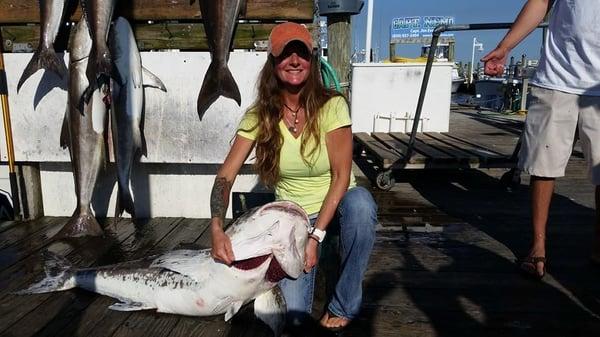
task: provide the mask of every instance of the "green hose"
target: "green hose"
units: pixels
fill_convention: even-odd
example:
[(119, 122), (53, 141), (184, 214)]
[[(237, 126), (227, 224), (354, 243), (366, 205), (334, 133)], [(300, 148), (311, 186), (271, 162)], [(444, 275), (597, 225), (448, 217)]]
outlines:
[(341, 87), (338, 76), (336, 72), (333, 68), (325, 59), (321, 57), (320, 61), (321, 67), (321, 74), (324, 86), (328, 88), (335, 88), (335, 90), (341, 93), (342, 92)]

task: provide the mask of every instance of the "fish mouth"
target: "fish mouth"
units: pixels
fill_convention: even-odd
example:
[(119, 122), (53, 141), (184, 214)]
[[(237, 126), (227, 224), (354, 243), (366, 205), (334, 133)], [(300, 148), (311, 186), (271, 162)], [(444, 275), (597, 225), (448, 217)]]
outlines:
[[(276, 283), (285, 278), (289, 276), (283, 269), (279, 263), (276, 258), (272, 258), (266, 271), (265, 278), (270, 282)], [(260, 266), (271, 257), (274, 255), (271, 254), (264, 255), (242, 260), (233, 262), (232, 267), (242, 270), (250, 270), (258, 268)]]
[(289, 201), (277, 201), (268, 204), (262, 207), (259, 212), (261, 213), (270, 210), (277, 210), (297, 216), (306, 220), (305, 223), (308, 229), (309, 223), (308, 216), (304, 210), (297, 204), (293, 202)]

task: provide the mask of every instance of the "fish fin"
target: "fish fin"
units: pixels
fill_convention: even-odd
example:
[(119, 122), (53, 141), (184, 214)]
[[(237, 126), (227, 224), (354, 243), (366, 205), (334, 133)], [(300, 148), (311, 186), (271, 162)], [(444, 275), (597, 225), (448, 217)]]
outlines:
[(107, 49), (101, 51), (97, 49), (92, 46), (90, 53), (86, 70), (86, 75), (88, 79), (89, 83), (98, 82), (98, 86), (101, 87), (101, 84), (104, 83), (108, 84), (108, 82), (111, 77), (116, 80), (120, 80), (120, 78), (114, 78), (115, 72), (113, 65), (111, 61), (110, 51)]
[(285, 300), (281, 290), (277, 285), (274, 288), (256, 297), (254, 303), (254, 315), (268, 325), (273, 331), (275, 336), (280, 336), (283, 331), (285, 320), (285, 316), (287, 308)]
[(41, 69), (49, 70), (55, 73), (62, 79), (67, 73), (67, 69), (63, 61), (58, 56), (53, 48), (48, 48), (40, 47), (35, 52), (22, 74), (17, 86), (17, 92), (19, 92), (20, 88), (29, 77)]
[(103, 231), (101, 227), (93, 215), (87, 213), (83, 214), (76, 212), (67, 222), (62, 228), (54, 237), (54, 238), (58, 239), (70, 237), (97, 236), (103, 236)]
[(243, 301), (236, 301), (238, 302), (233, 302), (227, 309), (227, 310), (225, 314), (225, 321), (229, 321), (240, 309), (244, 303)]
[(239, 106), (241, 103), (241, 96), (237, 85), (230, 71), (227, 67), (220, 67), (217, 62), (212, 62), (209, 67), (205, 76), (198, 98), (197, 105), (197, 110), (201, 121), (204, 114), (213, 103), (217, 100), (220, 95), (235, 100)]
[[(93, 94), (94, 91), (99, 88), (104, 95), (110, 92), (110, 78), (114, 79), (121, 84), (119, 75), (117, 79), (114, 74), (119, 72), (114, 71), (110, 56), (110, 52), (107, 50), (100, 52), (92, 46), (89, 56), (86, 71), (86, 75), (89, 84), (82, 96), (83, 102), (88, 103)], [(83, 107), (82, 103), (79, 107)], [(99, 55), (103, 55), (100, 58)]]
[(138, 302), (120, 302), (110, 305), (108, 308), (112, 310), (119, 311), (136, 311), (152, 309), (156, 309), (156, 307), (154, 306)]
[(146, 87), (151, 87), (159, 89), (165, 92), (167, 92), (166, 86), (164, 84), (159, 78), (148, 70), (146, 68), (142, 67), (143, 86)]
[(75, 281), (72, 277), (73, 275), (73, 270), (70, 262), (63, 257), (48, 251), (44, 251), (43, 256), (45, 261), (45, 265), (44, 269), (45, 273), (45, 278), (29, 287), (28, 288), (13, 293), (17, 295), (35, 294), (66, 290), (74, 288), (76, 286)]
[(69, 104), (67, 104), (67, 106), (63, 120), (61, 129), (60, 140), (60, 144), (61, 148), (65, 149), (69, 147), (70, 145), (70, 133), (68, 125), (68, 120)]
[(91, 98), (92, 97), (95, 90), (97, 89), (96, 82), (92, 82), (94, 83), (90, 83), (81, 96), (78, 104), (78, 108), (82, 116), (86, 115), (85, 114), (85, 105), (89, 103)]
[(120, 218), (124, 211), (126, 211), (130, 214), (132, 218), (135, 218), (135, 208), (133, 198), (131, 192), (129, 188), (122, 188), (120, 183), (118, 189), (115, 212), (115, 218)]
[(147, 144), (145, 136), (143, 129), (144, 128), (140, 126), (141, 145), (140, 151), (139, 153), (141, 157), (142, 155), (147, 158)]

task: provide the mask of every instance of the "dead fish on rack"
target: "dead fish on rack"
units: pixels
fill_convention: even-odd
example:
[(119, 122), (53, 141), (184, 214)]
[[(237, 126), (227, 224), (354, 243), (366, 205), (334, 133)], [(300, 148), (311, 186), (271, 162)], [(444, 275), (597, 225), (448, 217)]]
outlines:
[(26, 80), (37, 71), (41, 69), (49, 70), (57, 74), (61, 79), (67, 74), (67, 70), (63, 61), (59, 58), (54, 49), (54, 43), (61, 25), (66, 5), (67, 0), (39, 0), (40, 12), (40, 35), (38, 47), (31, 58), (18, 82), (17, 91), (18, 92)]
[(80, 110), (80, 99), (88, 84), (85, 72), (92, 44), (85, 17), (82, 17), (76, 27), (69, 45), (69, 72), (70, 76), (68, 88), (67, 110), (61, 134), (61, 146), (68, 146), (73, 170), (77, 200), (77, 205), (73, 215), (55, 237), (98, 236), (103, 235), (103, 231), (95, 218), (90, 206), (93, 192), (99, 173), (106, 163), (106, 156), (104, 136), (107, 112), (107, 108), (103, 101), (102, 95), (98, 89), (94, 91), (89, 103), (83, 103), (83, 110)]
[(146, 69), (142, 67), (141, 58), (131, 26), (126, 19), (119, 17), (115, 21), (109, 37), (109, 45), (115, 66), (121, 77), (122, 84), (114, 83), (112, 93), (113, 97), (111, 110), (113, 143), (117, 166), (118, 193), (115, 214), (115, 218), (119, 218), (125, 209), (132, 217), (135, 217), (134, 201), (130, 187), (130, 178), (134, 161), (142, 155), (146, 155), (146, 150), (143, 131), (144, 87), (150, 86), (166, 92), (166, 88), (160, 79)]
[(89, 31), (92, 39), (92, 45), (89, 57), (86, 73), (89, 85), (82, 98), (87, 103), (96, 89), (99, 88), (102, 93), (105, 104), (110, 105), (110, 77), (118, 79), (118, 75), (113, 72), (112, 62), (110, 53), (107, 42), (110, 25), (117, 0), (79, 0), (85, 17), (87, 19)]
[(205, 75), (197, 101), (197, 110), (201, 121), (204, 114), (213, 103), (221, 96), (227, 97), (236, 101), (238, 105), (241, 105), (241, 96), (236, 82), (227, 65), (237, 19), (240, 14), (245, 12), (246, 6), (246, 0), (199, 0), (202, 18), (206, 34), (209, 50), (211, 54), (211, 62)]
[(304, 210), (293, 202), (279, 201), (252, 209), (236, 220), (225, 232), (230, 237), (236, 261), (230, 266), (215, 261), (210, 254), (210, 250), (178, 250), (136, 261), (102, 267), (82, 269), (72, 268), (64, 258), (54, 255), (46, 263), (46, 278), (17, 294), (43, 293), (66, 290), (78, 287), (116, 298), (120, 301), (110, 306), (112, 310), (127, 311), (155, 309), (159, 312), (196, 316), (207, 316), (225, 314), (225, 320), (229, 320), (243, 305), (254, 299), (255, 315), (269, 325), (277, 335), (281, 333), (286, 310), (285, 301), (276, 283), (285, 277), (297, 278), (304, 269), (304, 249), (308, 236), (309, 220)]

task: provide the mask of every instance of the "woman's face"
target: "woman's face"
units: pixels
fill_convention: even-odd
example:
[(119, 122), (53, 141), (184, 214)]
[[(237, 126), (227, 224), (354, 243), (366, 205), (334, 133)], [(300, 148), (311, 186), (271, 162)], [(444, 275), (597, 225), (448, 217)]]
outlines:
[(310, 72), (311, 60), (311, 53), (301, 41), (292, 41), (286, 45), (281, 55), (276, 58), (275, 72), (280, 81), (286, 86), (297, 87), (302, 86), (308, 78)]

